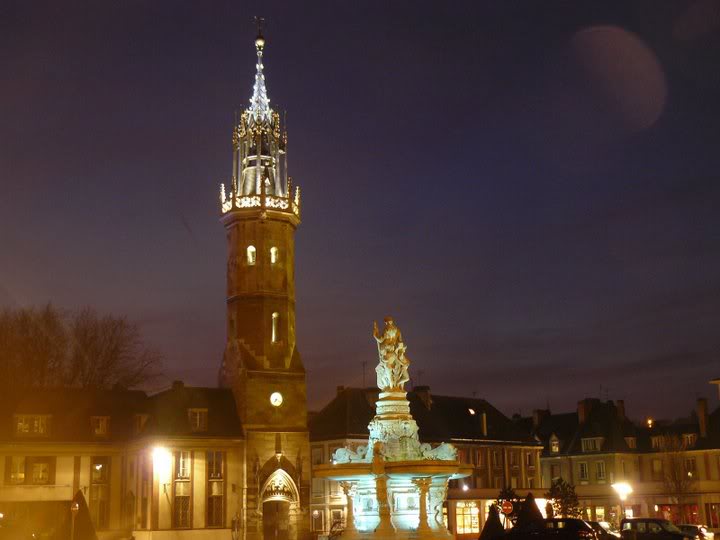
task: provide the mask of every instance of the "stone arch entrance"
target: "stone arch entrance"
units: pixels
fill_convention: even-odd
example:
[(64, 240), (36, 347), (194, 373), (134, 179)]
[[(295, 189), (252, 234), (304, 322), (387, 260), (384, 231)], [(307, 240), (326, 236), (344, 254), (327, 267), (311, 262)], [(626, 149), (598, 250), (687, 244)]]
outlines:
[(297, 487), (293, 479), (285, 470), (278, 468), (270, 474), (263, 484), (261, 491), (263, 531), (263, 540), (297, 540), (297, 516), (300, 498)]

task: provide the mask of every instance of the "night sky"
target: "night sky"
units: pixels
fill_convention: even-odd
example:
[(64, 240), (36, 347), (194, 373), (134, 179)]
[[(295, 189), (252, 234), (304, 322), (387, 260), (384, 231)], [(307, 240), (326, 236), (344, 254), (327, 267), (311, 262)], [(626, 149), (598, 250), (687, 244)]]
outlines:
[(218, 188), (231, 174), (231, 128), (234, 111), (248, 106), (255, 69), (253, 14), (267, 18), (265, 66), (271, 105), (288, 112), (290, 174), (303, 190), (303, 220), (296, 237), (298, 343), (308, 372), (310, 407), (319, 408), (334, 394), (336, 385), (363, 385), (363, 361), (367, 361), (367, 385), (374, 384), (375, 344), (371, 334), (373, 320), (392, 314), (406, 339), (414, 383), (429, 384), (434, 393), (484, 397), (507, 414), (549, 406), (556, 412), (571, 410), (582, 397), (625, 398), (629, 416), (685, 416), (701, 394), (717, 405), (716, 390), (706, 382), (720, 373), (720, 3), (715, 0), (419, 2), (227, 2), (125, 1), (51, 2), (5, 1), (0, 4), (0, 307), (52, 304), (69, 309), (88, 305), (138, 321), (147, 340), (164, 353), (166, 377), (148, 389), (158, 390), (178, 378), (195, 385), (214, 385), (224, 346), (225, 233), (219, 221)]

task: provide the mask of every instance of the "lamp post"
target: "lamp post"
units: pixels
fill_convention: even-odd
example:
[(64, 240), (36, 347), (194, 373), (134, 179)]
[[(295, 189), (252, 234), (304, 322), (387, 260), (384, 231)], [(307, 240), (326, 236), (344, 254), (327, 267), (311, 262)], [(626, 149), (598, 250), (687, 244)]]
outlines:
[(74, 540), (75, 524), (75, 520), (77, 515), (79, 511), (79, 506), (78, 502), (73, 501), (70, 508), (71, 514), (71, 525), (70, 540)]
[(632, 486), (626, 482), (620, 482), (612, 484), (612, 488), (616, 491), (620, 500), (620, 507), (621, 519), (625, 518), (625, 511), (624, 504), (629, 494), (633, 492)]

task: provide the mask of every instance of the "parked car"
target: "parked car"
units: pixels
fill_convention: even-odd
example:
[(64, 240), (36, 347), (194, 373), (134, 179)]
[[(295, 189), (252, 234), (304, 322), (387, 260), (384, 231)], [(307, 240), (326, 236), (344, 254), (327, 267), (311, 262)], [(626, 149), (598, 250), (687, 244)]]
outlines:
[(536, 521), (524, 527), (515, 527), (506, 533), (502, 538), (510, 540), (600, 540), (591, 526), (586, 522), (580, 519), (566, 518), (550, 518), (542, 520)]
[(621, 521), (621, 536), (622, 540), (683, 540), (695, 538), (691, 534), (682, 532), (681, 530), (668, 520), (657, 518), (648, 518), (640, 517), (638, 518), (626, 518)]
[(714, 533), (707, 528), (708, 527), (703, 525), (687, 524), (679, 524), (678, 527), (682, 532), (690, 535), (696, 540), (714, 540)]
[(620, 533), (615, 530), (611, 527), (610, 523), (603, 521), (598, 522), (596, 521), (587, 521), (588, 524), (593, 528), (596, 533), (598, 540), (617, 540), (621, 538)]

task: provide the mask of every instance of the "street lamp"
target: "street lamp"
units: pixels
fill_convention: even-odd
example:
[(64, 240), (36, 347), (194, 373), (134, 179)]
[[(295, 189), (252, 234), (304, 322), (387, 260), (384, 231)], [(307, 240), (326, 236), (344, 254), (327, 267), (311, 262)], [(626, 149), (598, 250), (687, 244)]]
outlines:
[(74, 540), (75, 522), (76, 517), (79, 511), (79, 505), (76, 501), (71, 504), (70, 510), (71, 512), (71, 529), (70, 540)]
[(632, 486), (626, 482), (620, 482), (612, 484), (612, 488), (616, 491), (620, 500), (621, 519), (626, 517), (625, 514), (624, 504), (629, 494), (633, 492)]

